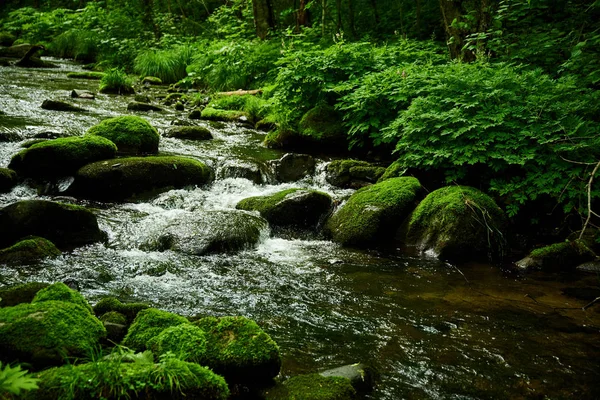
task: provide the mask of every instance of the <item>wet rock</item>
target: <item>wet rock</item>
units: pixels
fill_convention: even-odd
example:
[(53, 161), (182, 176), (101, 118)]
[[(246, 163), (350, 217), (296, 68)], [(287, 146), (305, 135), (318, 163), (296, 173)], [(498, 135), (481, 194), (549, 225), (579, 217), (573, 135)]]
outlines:
[(59, 248), (70, 248), (96, 242), (104, 239), (104, 233), (99, 229), (95, 215), (83, 207), (41, 200), (27, 200), (16, 202), (0, 209), (0, 247), (7, 247), (28, 236), (39, 236), (50, 240)]
[(164, 329), (183, 324), (191, 324), (187, 319), (179, 315), (153, 308), (148, 308), (139, 312), (130, 327), (123, 341), (123, 345), (135, 351), (142, 351), (147, 349), (148, 342), (161, 333)]
[(50, 300), (27, 304), (23, 303), (12, 307), (0, 308), (0, 360), (7, 362), (26, 362), (31, 363), (34, 369), (41, 369), (48, 366), (63, 364), (69, 358), (87, 356), (99, 346), (99, 342), (107, 334), (102, 323), (85, 308), (77, 304), (63, 301)]
[(31, 49), (33, 45), (24, 43), (26, 44), (21, 44), (3, 48), (0, 48), (0, 57), (15, 58), (21, 58), (25, 56)]
[(238, 251), (255, 247), (259, 242), (268, 225), (265, 220), (252, 214), (240, 211), (208, 211), (191, 213), (183, 210), (179, 212), (160, 216), (157, 221), (152, 215), (143, 222), (148, 224), (140, 235), (141, 248), (153, 251), (160, 251), (171, 250), (194, 255), (200, 255)]
[(327, 370), (319, 373), (322, 377), (339, 377), (348, 379), (352, 385), (353, 388), (359, 393), (365, 393), (373, 390), (377, 374), (377, 372), (370, 366), (360, 363), (356, 363)]
[(49, 286), (49, 283), (35, 282), (30, 282), (28, 283), (15, 285), (0, 289), (0, 307), (10, 307), (18, 304), (31, 302), (39, 290)]
[(0, 250), (0, 264), (14, 264), (21, 265), (34, 263), (44, 258), (51, 257), (55, 257), (61, 254), (61, 253), (52, 242), (40, 237), (30, 237), (20, 241), (10, 247)]
[(256, 386), (269, 381), (280, 373), (281, 361), (279, 348), (269, 335), (265, 332), (251, 319), (241, 317), (207, 317), (194, 322), (196, 326), (206, 333), (207, 343), (201, 364), (209, 366), (214, 372), (224, 376), (231, 384), (240, 382)]
[(174, 126), (165, 132), (164, 136), (168, 137), (172, 137), (180, 139), (197, 140), (209, 140), (213, 138), (212, 134), (207, 128), (199, 126)]
[(332, 185), (344, 188), (360, 188), (376, 182), (383, 175), (386, 170), (383, 167), (375, 166), (365, 161), (351, 160), (334, 160), (327, 166), (326, 175), (326, 180)]
[(295, 376), (274, 387), (264, 392), (264, 396), (265, 400), (283, 400), (306, 399), (333, 400), (352, 400), (357, 399), (357, 394), (349, 379), (342, 377), (325, 377), (319, 374), (309, 374), (303, 375)]
[(157, 130), (144, 119), (137, 116), (122, 116), (104, 120), (99, 124), (92, 127), (87, 131), (87, 135), (101, 136), (110, 140), (117, 145), (119, 154), (128, 154), (132, 155), (145, 154), (154, 154), (158, 152), (158, 146), (160, 137)]
[(65, 136), (63, 133), (51, 131), (42, 131), (34, 134), (32, 137), (38, 139), (54, 139), (59, 138)]
[(142, 84), (147, 85), (162, 85), (163, 83), (161, 79), (157, 77), (151, 76), (147, 76), (142, 80)]
[(554, 244), (533, 250), (528, 256), (516, 262), (517, 266), (523, 269), (528, 270), (540, 269), (546, 271), (562, 271), (573, 270), (579, 265), (596, 259), (595, 253), (581, 240), (573, 240)]
[(188, 186), (200, 186), (210, 183), (214, 176), (212, 170), (204, 164), (196, 160), (183, 157), (171, 156), (155, 156), (151, 157), (134, 157), (103, 161), (90, 164), (80, 169), (75, 176), (75, 180), (69, 191), (72, 195), (99, 200), (118, 201), (129, 199), (139, 198), (174, 188), (182, 188)]
[(236, 205), (237, 209), (252, 211), (258, 211), (270, 224), (278, 226), (286, 226), (302, 228), (315, 228), (322, 219), (330, 212), (333, 202), (330, 196), (319, 191), (302, 189), (288, 189), (269, 196), (261, 196), (248, 198), (241, 201)]
[(218, 175), (219, 179), (234, 178), (241, 178), (249, 180), (257, 184), (261, 184), (266, 180), (262, 177), (266, 174), (266, 166), (256, 162), (248, 161), (230, 160), (218, 170)]
[(17, 184), (18, 180), (17, 173), (11, 169), (5, 168), (0, 168), (0, 193), (8, 192)]
[(54, 100), (44, 100), (41, 106), (42, 109), (55, 111), (78, 112), (83, 112), (88, 111), (80, 107), (75, 106), (66, 102)]
[(101, 80), (105, 75), (105, 73), (101, 72), (88, 71), (84, 71), (82, 72), (70, 72), (66, 74), (67, 78), (76, 79), (97, 80)]
[(20, 135), (18, 133), (14, 132), (0, 132), (0, 143), (3, 142), (16, 142), (21, 140), (22, 139)]
[(183, 95), (182, 93), (170, 93), (164, 98), (163, 103), (166, 105), (171, 105), (177, 102), (181, 99), (182, 99)]
[(171, 121), (170, 125), (175, 126), (194, 126), (192, 122), (185, 120), (180, 119), (176, 119), (172, 121)]
[[(421, 251), (431, 251), (441, 259), (453, 261), (480, 260), (499, 259), (504, 251), (506, 219), (505, 214), (489, 196), (474, 188), (466, 186), (448, 186), (431, 192), (418, 206), (410, 217), (405, 241), (408, 245), (417, 247)], [(398, 179), (408, 178), (392, 178), (379, 183), (378, 185)]]
[(182, 104), (184, 103), (179, 102), (175, 104), (175, 110), (180, 111), (184, 111), (185, 109), (184, 105)]
[(355, 192), (339, 210), (329, 218), (326, 224), (325, 229), (335, 242), (348, 246), (365, 247), (377, 246), (391, 241), (399, 227), (416, 205), (421, 188), (419, 181), (411, 176), (401, 178), (395, 178), (373, 185), (362, 188)]
[(148, 112), (148, 111), (159, 112), (164, 111), (162, 108), (148, 103), (134, 101), (128, 104), (127, 108), (129, 111), (133, 111)]
[(93, 92), (86, 90), (81, 90), (74, 89), (71, 93), (71, 97), (74, 98), (86, 99), (91, 100), (95, 99), (95, 95)]
[(202, 117), (202, 109), (193, 109), (188, 116), (189, 119), (201, 119)]
[(315, 167), (315, 161), (312, 156), (304, 154), (288, 153), (283, 156), (282, 158), (275, 162), (275, 174), (278, 181), (283, 182), (294, 182), (314, 173)]
[(590, 262), (586, 262), (581, 264), (577, 266), (577, 270), (585, 272), (598, 273), (600, 273), (600, 261), (592, 261)]
[(135, 102), (144, 103), (150, 103), (151, 101), (149, 96), (147, 95), (141, 94), (137, 94), (134, 96), (134, 100)]
[(53, 178), (75, 174), (78, 169), (91, 162), (112, 158), (116, 155), (117, 147), (109, 140), (101, 137), (86, 136), (82, 137), (71, 137), (49, 140), (34, 144), (16, 154), (11, 160), (9, 167), (22, 176), (36, 178)]

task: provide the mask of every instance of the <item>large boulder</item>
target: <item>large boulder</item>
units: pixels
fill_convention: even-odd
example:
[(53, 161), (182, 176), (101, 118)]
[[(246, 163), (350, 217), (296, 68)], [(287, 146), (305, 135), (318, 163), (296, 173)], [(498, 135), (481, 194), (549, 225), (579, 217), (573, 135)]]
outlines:
[(264, 219), (246, 212), (221, 210), (188, 212), (181, 210), (177, 210), (165, 215), (160, 215), (157, 220), (153, 215), (141, 223), (142, 231), (139, 235), (142, 248), (146, 250), (159, 251), (172, 250), (189, 254), (198, 255), (236, 251), (255, 247), (259, 242), (263, 234), (266, 234), (268, 225)]
[(321, 104), (316, 106), (304, 114), (299, 124), (298, 132), (300, 137), (301, 146), (312, 147), (316, 145), (313, 150), (318, 149), (318, 151), (323, 153), (347, 151), (349, 146), (348, 137), (342, 124), (342, 117), (340, 113), (331, 106), (325, 104)]
[(546, 246), (533, 250), (528, 256), (516, 262), (516, 265), (521, 268), (527, 270), (562, 271), (566, 271), (573, 270), (581, 264), (594, 260), (598, 257), (587, 245), (583, 240), (574, 240), (572, 241), (567, 241)]
[(97, 348), (101, 339), (105, 336), (106, 332), (101, 322), (86, 309), (80, 305), (63, 301), (49, 300), (32, 303), (24, 303), (11, 307), (0, 308), (0, 360), (8, 362), (30, 362), (36, 370), (51, 365), (59, 365), (65, 362), (67, 358), (88, 356)]
[(95, 215), (83, 207), (41, 200), (26, 200), (16, 202), (0, 209), (0, 248), (9, 246), (25, 237), (33, 235), (42, 237), (51, 241), (59, 248), (69, 248), (96, 242), (105, 238), (105, 234), (99, 229)]
[(71, 289), (62, 282), (58, 282), (41, 289), (37, 293), (30, 303), (38, 303), (48, 301), (62, 301), (78, 305), (87, 310), (92, 314), (93, 313), (92, 308), (85, 298), (77, 291)]
[(196, 160), (183, 157), (171, 156), (156, 156), (152, 157), (132, 157), (98, 162), (87, 165), (77, 172), (74, 183), (69, 190), (73, 195), (100, 200), (118, 201), (135, 198), (174, 188), (180, 188), (188, 186), (200, 186), (210, 183), (214, 176), (212, 170), (204, 164)]
[(412, 177), (402, 177), (390, 179), (380, 183), (362, 188), (355, 192), (339, 210), (329, 218), (326, 224), (326, 230), (331, 236), (334, 241), (348, 246), (365, 247), (376, 246), (390, 241), (399, 227), (416, 205), (418, 195), (421, 189), (421, 185), (417, 179)]
[(43, 238), (37, 237), (29, 237), (29, 238), (22, 240), (7, 248), (0, 250), (0, 264), (31, 264), (48, 257), (55, 257), (61, 254), (61, 251), (51, 242)]
[(288, 153), (275, 162), (275, 174), (278, 181), (283, 182), (294, 182), (314, 173), (316, 164), (315, 160), (312, 156), (304, 154)]
[(45, 99), (41, 106), (42, 109), (55, 111), (78, 112), (83, 112), (88, 111), (82, 108), (66, 102), (57, 100)]
[(377, 182), (379, 178), (384, 174), (385, 168), (373, 165), (365, 161), (353, 160), (336, 160), (327, 165), (326, 174), (326, 180), (332, 185), (344, 188), (360, 188)]
[[(447, 186), (431, 192), (416, 208), (410, 218), (406, 235), (406, 244), (417, 247), (421, 252), (432, 252), (439, 258), (444, 260), (457, 261), (497, 258), (502, 255), (505, 242), (504, 232), (506, 224), (505, 214), (489, 196), (474, 188), (466, 186)], [(392, 178), (381, 183), (383, 183), (402, 178)]]
[(217, 175), (218, 179), (235, 178), (241, 178), (249, 180), (257, 184), (261, 184), (268, 180), (269, 175), (267, 166), (263, 163), (255, 160), (227, 159), (223, 165), (219, 167)]
[(236, 206), (235, 208), (250, 211), (257, 211), (271, 224), (277, 226), (286, 226), (302, 228), (315, 228), (325, 215), (329, 213), (332, 207), (333, 200), (328, 194), (314, 190), (300, 189), (288, 189), (268, 196), (260, 196), (243, 199)]
[(32, 145), (16, 154), (11, 160), (9, 167), (17, 171), (19, 175), (37, 178), (54, 178), (63, 176), (74, 175), (78, 169), (92, 162), (112, 158), (116, 155), (117, 147), (109, 140), (101, 137), (86, 136), (82, 137), (69, 137), (43, 141)]
[(130, 327), (123, 341), (123, 345), (135, 351), (142, 351), (148, 348), (149, 342), (161, 333), (164, 329), (183, 324), (191, 324), (187, 319), (179, 315), (153, 308), (148, 308), (139, 312)]
[(208, 128), (199, 126), (173, 126), (163, 135), (166, 137), (172, 137), (180, 139), (197, 140), (209, 140), (213, 138), (212, 134)]
[(29, 283), (13, 285), (5, 288), (0, 289), (0, 307), (10, 307), (18, 304), (31, 302), (39, 290), (49, 286), (51, 284), (39, 282), (29, 282)]
[(100, 123), (92, 127), (87, 131), (87, 135), (100, 136), (108, 139), (116, 144), (119, 153), (135, 155), (142, 154), (154, 154), (158, 152), (158, 146), (160, 137), (158, 131), (143, 118), (135, 116), (122, 116), (104, 120)]
[(206, 317), (192, 323), (205, 332), (207, 341), (205, 354), (201, 364), (209, 366), (212, 370), (226, 378), (228, 382), (242, 382), (256, 385), (269, 380), (278, 375), (281, 365), (281, 359), (278, 345), (254, 321), (244, 317), (239, 316), (235, 317)]
[(21, 58), (25, 56), (34, 45), (25, 43), (3, 48), (0, 48), (0, 57), (15, 58)]
[(9, 191), (16, 185), (18, 181), (16, 172), (10, 169), (4, 168), (0, 168), (0, 193), (7, 192)]

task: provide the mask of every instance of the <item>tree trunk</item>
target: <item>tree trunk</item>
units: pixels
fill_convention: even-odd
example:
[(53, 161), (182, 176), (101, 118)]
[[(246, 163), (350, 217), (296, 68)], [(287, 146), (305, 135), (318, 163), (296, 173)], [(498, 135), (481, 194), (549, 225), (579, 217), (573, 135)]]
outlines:
[(297, 14), (297, 26), (300, 30), (302, 26), (303, 27), (308, 27), (311, 25), (310, 16), (310, 12), (306, 7), (308, 1), (306, 0), (300, 0), (300, 2)]
[(342, 10), (341, 1), (342, 0), (336, 0), (337, 18), (336, 34), (337, 33), (339, 33), (341, 31), (342, 27), (342, 13), (341, 8)]
[(354, 7), (355, 5), (354, 0), (348, 0), (348, 19), (350, 32), (353, 37), (356, 38), (355, 20), (354, 11)]
[(274, 23), (272, 7), (270, 0), (252, 0), (254, 23), (257, 35), (261, 39), (265, 39), (268, 33), (269, 29), (274, 28)]
[(377, 6), (377, 4), (376, 0), (370, 0), (370, 2), (374, 12), (375, 22), (376, 25), (375, 28), (379, 28), (378, 27), (380, 21), (380, 18)]

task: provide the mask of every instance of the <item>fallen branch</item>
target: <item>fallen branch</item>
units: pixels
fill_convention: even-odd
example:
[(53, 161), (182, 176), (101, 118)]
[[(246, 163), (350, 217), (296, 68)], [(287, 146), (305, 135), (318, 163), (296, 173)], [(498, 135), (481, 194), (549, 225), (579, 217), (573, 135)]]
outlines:
[(596, 303), (600, 301), (600, 297), (595, 298), (594, 300), (583, 307), (582, 308), (583, 312), (584, 311), (588, 308), (590, 307)]
[(591, 218), (592, 214), (596, 214), (591, 210), (591, 197), (592, 185), (594, 177), (596, 173), (600, 167), (600, 160), (595, 166), (591, 174), (587, 187), (588, 214), (578, 239), (582, 239), (583, 236)]
[(252, 95), (260, 94), (262, 93), (262, 89), (248, 90), (244, 90), (240, 89), (236, 91), (222, 92), (217, 92), (216, 95), (221, 96), (233, 96)]

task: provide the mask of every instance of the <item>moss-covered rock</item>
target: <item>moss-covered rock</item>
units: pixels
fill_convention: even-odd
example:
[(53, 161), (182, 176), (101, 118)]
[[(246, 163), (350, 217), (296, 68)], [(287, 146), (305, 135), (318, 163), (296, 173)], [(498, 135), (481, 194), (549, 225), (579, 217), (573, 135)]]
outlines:
[(243, 120), (248, 121), (249, 117), (247, 113), (243, 111), (231, 110), (226, 110), (216, 109), (211, 107), (207, 107), (202, 110), (201, 115), (201, 119), (216, 121), (235, 122), (245, 121)]
[(354, 193), (340, 209), (330, 217), (325, 226), (326, 230), (331, 236), (334, 241), (349, 246), (368, 247), (385, 243), (390, 241), (404, 220), (415, 207), (421, 186), (418, 180), (412, 177), (395, 178), (363, 188)]
[(376, 380), (379, 375), (377, 371), (371, 366), (361, 363), (356, 363), (335, 368), (320, 372), (319, 374), (324, 377), (340, 377), (348, 379), (357, 393), (366, 393), (373, 390)]
[(127, 325), (128, 321), (127, 317), (123, 314), (119, 312), (115, 311), (109, 311), (109, 312), (102, 314), (99, 318), (103, 323), (108, 322), (114, 324)]
[(228, 159), (219, 169), (217, 175), (218, 179), (235, 178), (241, 178), (249, 180), (257, 184), (261, 184), (267, 181), (269, 173), (268, 167), (264, 163), (254, 160)]
[(328, 164), (326, 171), (326, 180), (332, 185), (344, 188), (360, 188), (376, 182), (385, 172), (385, 168), (373, 165), (365, 161), (354, 160), (348, 159), (350, 160), (336, 160)]
[(82, 108), (69, 103), (63, 101), (53, 100), (47, 99), (42, 102), (41, 108), (47, 110), (55, 111), (76, 112), (84, 112), (88, 110)]
[(79, 305), (68, 302), (49, 300), (28, 304), (20, 304), (13, 307), (0, 308), (0, 358), (4, 361), (12, 362), (16, 361), (32, 363), (35, 369), (51, 365), (58, 365), (63, 363), (66, 357), (87, 356), (94, 350), (106, 333), (102, 323), (85, 308)]
[(399, 177), (403, 176), (406, 172), (407, 170), (399, 160), (397, 160), (391, 164), (386, 168), (384, 173), (379, 177), (378, 182), (380, 182), (390, 178)]
[(0, 289), (0, 307), (11, 307), (23, 303), (30, 303), (33, 299), (39, 290), (49, 286), (49, 283), (35, 282), (30, 282), (28, 283), (20, 284)]
[(0, 168), (0, 193), (8, 192), (17, 184), (18, 180), (16, 172), (10, 169), (6, 168)]
[(287, 153), (274, 163), (275, 165), (275, 174), (278, 181), (283, 182), (294, 182), (314, 173), (316, 164), (315, 160), (312, 156), (305, 154)]
[[(506, 223), (505, 214), (490, 197), (475, 188), (464, 186), (448, 186), (431, 192), (416, 208), (410, 218), (406, 238), (406, 243), (416, 247), (422, 251), (432, 251), (441, 259), (455, 261), (496, 258), (501, 256), (505, 242), (504, 232)], [(383, 183), (402, 178), (392, 178), (381, 183)]]
[(50, 241), (46, 239), (32, 236), (20, 241), (9, 247), (0, 250), (0, 264), (19, 264), (21, 265), (34, 263), (44, 258), (51, 257), (55, 257), (61, 254), (61, 251)]
[(342, 377), (325, 377), (318, 374), (308, 374), (293, 377), (287, 380), (281, 385), (276, 386), (265, 393), (265, 400), (352, 400), (357, 398), (356, 392), (352, 386), (349, 379)]
[(597, 259), (596, 255), (586, 244), (583, 240), (572, 240), (553, 244), (533, 250), (528, 256), (523, 259), (518, 261), (516, 265), (523, 269), (532, 270), (538, 269), (546, 271), (565, 271), (574, 270), (578, 265)]
[(147, 76), (143, 78), (142, 83), (142, 84), (155, 85), (162, 85), (163, 83), (161, 79), (157, 77), (151, 76)]
[(134, 102), (130, 102), (127, 106), (127, 110), (130, 111), (134, 111), (147, 112), (151, 111), (154, 112), (158, 112), (165, 111), (161, 107), (144, 102), (132, 101)]
[(172, 352), (178, 358), (186, 361), (195, 362), (202, 365), (206, 365), (205, 360), (205, 356), (207, 349), (207, 335), (203, 330), (192, 324), (180, 324), (182, 325), (172, 326), (165, 329), (159, 334), (153, 338), (149, 340), (147, 345), (157, 356), (168, 352)]
[(279, 128), (269, 132), (266, 136), (263, 143), (266, 147), (276, 149), (287, 149), (292, 150), (300, 147), (301, 140), (298, 133), (290, 129)]
[(128, 327), (127, 322), (127, 316), (115, 311), (111, 311), (100, 316), (100, 320), (103, 324), (107, 332), (107, 341), (114, 343), (120, 343), (126, 335)]
[(36, 303), (55, 300), (58, 301), (66, 302), (78, 305), (86, 309), (92, 314), (92, 308), (85, 298), (77, 291), (71, 289), (63, 283), (58, 282), (40, 290), (36, 295), (32, 301), (32, 303)]
[(142, 357), (137, 357), (138, 362), (128, 362), (123, 355), (106, 360), (74, 366), (70, 365), (44, 371), (39, 375), (38, 390), (33, 391), (26, 399), (44, 400), (67, 399), (93, 399), (100, 398), (109, 400), (130, 399), (160, 400), (167, 399), (179, 399), (226, 400), (229, 396), (229, 389), (224, 379), (206, 368), (194, 363), (190, 363), (174, 358), (168, 358), (158, 363), (146, 360)]
[(159, 139), (160, 139), (158, 131), (143, 118), (136, 116), (121, 116), (104, 120), (100, 123), (92, 127), (87, 131), (87, 135), (100, 136), (108, 139), (116, 144), (119, 153), (136, 155), (139, 154), (154, 154), (158, 152)]
[(78, 169), (87, 164), (96, 161), (113, 158), (116, 154), (118, 148), (110, 140), (100, 137), (86, 136), (84, 137), (69, 137), (43, 141), (32, 145), (13, 156), (9, 166), (23, 176), (37, 178), (54, 178), (62, 176), (73, 175)]
[(204, 358), (204, 363), (217, 373), (225, 376), (228, 382), (241, 382), (257, 384), (273, 378), (279, 373), (281, 362), (278, 345), (253, 321), (244, 317), (205, 317), (193, 323), (207, 334), (207, 348)]
[(191, 323), (187, 319), (179, 315), (153, 308), (148, 308), (139, 312), (130, 327), (123, 341), (123, 345), (135, 351), (142, 351), (146, 349), (150, 340), (159, 335), (165, 329), (174, 326)]
[(69, 248), (96, 242), (105, 238), (104, 233), (99, 229), (95, 215), (84, 207), (40, 200), (27, 200), (17, 202), (0, 209), (0, 247), (6, 247), (28, 236), (39, 236), (50, 240), (59, 248)]
[(316, 227), (323, 217), (330, 212), (332, 205), (332, 199), (328, 194), (314, 190), (298, 189), (288, 189), (269, 196), (261, 196), (253, 197), (241, 200), (235, 208), (250, 211), (258, 211), (270, 224), (278, 226), (287, 226), (303, 228), (312, 228)]
[(116, 312), (123, 315), (127, 318), (127, 323), (131, 323), (136, 317), (139, 312), (149, 308), (148, 304), (142, 303), (123, 303), (119, 300), (114, 297), (105, 297), (98, 302), (93, 308), (96, 315), (101, 316), (112, 312)]
[(99, 80), (101, 80), (105, 75), (106, 74), (102, 72), (84, 71), (82, 72), (71, 72), (67, 73), (66, 77), (73, 79)]
[(321, 147), (320, 150), (324, 152), (331, 152), (346, 151), (349, 145), (348, 138), (342, 123), (342, 117), (340, 113), (331, 106), (324, 104), (320, 104), (307, 112), (302, 118), (300, 122), (298, 131), (302, 140), (308, 146), (317, 144)]
[(140, 238), (142, 250), (160, 251), (171, 250), (196, 255), (201, 255), (215, 253), (230, 252), (253, 248), (259, 243), (262, 233), (266, 233), (268, 225), (264, 219), (246, 212), (240, 211), (211, 210), (202, 212), (202, 211), (173, 213), (167, 217), (162, 216), (158, 222), (150, 216), (148, 220), (148, 227)]
[(180, 139), (197, 140), (209, 140), (213, 138), (213, 137), (209, 129), (199, 126), (174, 126), (165, 132), (164, 136), (168, 137), (172, 137)]
[(196, 160), (188, 158), (175, 156), (155, 156), (153, 157), (132, 157), (98, 162), (87, 165), (79, 170), (75, 176), (75, 180), (69, 190), (74, 195), (93, 199), (117, 201), (139, 198), (174, 188), (182, 188), (188, 186), (201, 186), (212, 182), (214, 175), (212, 170), (204, 164)]

